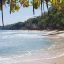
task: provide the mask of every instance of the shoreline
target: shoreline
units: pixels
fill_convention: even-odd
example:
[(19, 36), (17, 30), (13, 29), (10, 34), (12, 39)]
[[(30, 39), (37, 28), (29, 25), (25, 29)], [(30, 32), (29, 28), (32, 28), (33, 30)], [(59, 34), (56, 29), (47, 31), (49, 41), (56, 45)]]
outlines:
[[(64, 62), (64, 53), (56, 56), (54, 57), (48, 57), (48, 58), (46, 57), (50, 55), (44, 54), (44, 55), (41, 53), (42, 54), (32, 55), (22, 57), (21, 55), (13, 57), (7, 57), (1, 58), (0, 56), (0, 64), (63, 64)], [(45, 58), (42, 57), (43, 55), (44, 57)], [(44, 56), (45, 55), (47, 56)]]
[[(8, 57), (10, 58), (6, 57), (2, 57), (4, 58), (0, 57), (0, 64), (64, 64), (64, 51), (63, 53), (64, 49), (64, 43), (60, 43), (60, 41), (64, 42), (64, 41), (62, 41), (64, 38), (64, 31), (59, 31), (55, 30), (51, 31), (45, 31), (47, 30), (43, 31), (39, 31), (43, 33), (44, 31), (44, 35), (40, 35), (43, 36), (48, 36), (48, 38), (58, 42), (58, 43), (55, 44), (57, 45), (52, 45), (49, 49), (44, 52), (43, 51), (43, 50), (38, 51), (42, 53), (37, 53), (34, 55), (28, 54), (30, 55), (21, 56), (21, 55), (13, 57)], [(29, 33), (31, 31), (30, 29)], [(28, 33), (28, 30), (27, 31)], [(34, 30), (34, 32), (35, 32), (35, 31)], [(38, 32), (38, 31), (37, 30), (37, 32)]]

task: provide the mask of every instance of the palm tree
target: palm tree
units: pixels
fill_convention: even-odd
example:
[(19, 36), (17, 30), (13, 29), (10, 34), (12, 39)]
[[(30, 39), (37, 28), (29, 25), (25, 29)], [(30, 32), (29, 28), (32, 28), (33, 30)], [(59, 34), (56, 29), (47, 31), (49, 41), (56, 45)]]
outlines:
[[(4, 24), (3, 11), (3, 5), (4, 5), (6, 1), (8, 1), (8, 3), (10, 6), (10, 13), (12, 12), (16, 12), (15, 11), (20, 9), (19, 4), (18, 6), (16, 2), (18, 2), (24, 6), (22, 7), (28, 7), (29, 5), (29, 0), (4, 0), (0, 0), (0, 4), (2, 17), (2, 24), (4, 28)], [(61, 10), (63, 6), (64, 7), (63, 5), (61, 6), (62, 2), (64, 5), (64, 0), (36, 0), (32, 0), (33, 12), (34, 15), (35, 13), (35, 9), (39, 9), (38, 8), (40, 5), (41, 3), (41, 15), (42, 13), (42, 6), (44, 11), (44, 1), (46, 2), (47, 7), (48, 9), (48, 2), (51, 2), (53, 6), (57, 7), (55, 8), (61, 8)], [(60, 5), (58, 4), (59, 2), (60, 4)], [(43, 7), (42, 5), (43, 3)], [(58, 6), (59, 6), (60, 7), (58, 7)], [(60, 3), (60, 2), (61, 2), (61, 3)]]

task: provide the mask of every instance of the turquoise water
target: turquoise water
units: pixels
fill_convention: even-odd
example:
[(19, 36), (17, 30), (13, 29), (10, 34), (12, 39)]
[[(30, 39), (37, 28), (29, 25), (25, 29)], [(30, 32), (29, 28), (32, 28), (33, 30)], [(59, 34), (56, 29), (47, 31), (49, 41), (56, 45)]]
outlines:
[(53, 44), (50, 39), (46, 36), (42, 36), (44, 33), (45, 35), (45, 32), (39, 31), (21, 31), (23, 30), (15, 31), (17, 30), (13, 31), (8, 31), (4, 30), (6, 31), (0, 31), (0, 56), (8, 56), (9, 54), (9, 56), (13, 55), (24, 54), (29, 52), (33, 52), (32, 53), (37, 51), (35, 50), (45, 49), (52, 45)]

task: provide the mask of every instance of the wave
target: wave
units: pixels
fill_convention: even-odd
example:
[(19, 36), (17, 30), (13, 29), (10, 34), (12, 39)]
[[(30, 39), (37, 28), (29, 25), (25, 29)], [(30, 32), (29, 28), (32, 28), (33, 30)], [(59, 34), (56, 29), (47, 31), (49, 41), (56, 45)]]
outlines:
[[(20, 37), (25, 38), (41, 38), (48, 37), (48, 34), (51, 32), (46, 31), (35, 31), (23, 30), (17, 30), (19, 31), (15, 30), (11, 30), (7, 31), (2, 31), (0, 34), (2, 39), (6, 39), (9, 38), (7, 39), (12, 38), (18, 37), (19, 39)], [(54, 31), (50, 31), (52, 32)]]
[(19, 37), (26, 38), (43, 38), (47, 36), (44, 36), (36, 34), (22, 34), (14, 33), (16, 34), (12, 34), (2, 35), (1, 37), (2, 39), (6, 39), (9, 38), (7, 39), (12, 38), (17, 38), (15, 37), (19, 38), (17, 37), (21, 38)]

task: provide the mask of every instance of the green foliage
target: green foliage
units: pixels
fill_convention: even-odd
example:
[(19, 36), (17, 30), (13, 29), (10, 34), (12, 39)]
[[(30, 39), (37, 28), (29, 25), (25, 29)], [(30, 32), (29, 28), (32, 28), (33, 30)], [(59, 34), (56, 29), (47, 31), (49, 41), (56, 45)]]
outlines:
[[(33, 6), (33, 15), (35, 10), (35, 9), (38, 9), (41, 6), (41, 14), (42, 14), (42, 4), (43, 4), (43, 9), (44, 9), (44, 1), (46, 3), (46, 5), (49, 11), (49, 7), (48, 7), (49, 1), (51, 3), (51, 6), (53, 6), (57, 10), (57, 13), (62, 12), (64, 14), (64, 0), (32, 0), (32, 1), (31, 0), (29, 1), (29, 0), (0, 0), (0, 9), (2, 11), (2, 22), (3, 22), (3, 5), (5, 5), (5, 4), (9, 4), (10, 7), (10, 14), (11, 12), (16, 12), (16, 11), (19, 11), (19, 10), (22, 5), (23, 7), (29, 7), (31, 5)], [(54, 21), (52, 23), (55, 21), (54, 19), (55, 19), (56, 17), (59, 17), (57, 16), (55, 17), (56, 14), (55, 15), (54, 14), (49, 14), (49, 17), (51, 17), (52, 19), (51, 20), (53, 19)], [(46, 17), (46, 20), (47, 20), (47, 18), (50, 20), (50, 18)], [(60, 19), (57, 19), (56, 21), (58, 20), (59, 21)], [(62, 19), (62, 23), (64, 19)], [(50, 12), (48, 11), (48, 13)], [(53, 17), (55, 18), (53, 19)], [(49, 21), (46, 21), (49, 22)], [(43, 23), (43, 22), (41, 21)], [(21, 5), (21, 6), (20, 5)], [(52, 12), (53, 13), (53, 12)], [(45, 19), (44, 19), (45, 20)], [(45, 23), (45, 22), (44, 23)]]
[(38, 9), (39, 5), (40, 7), (40, 2), (42, 1), (39, 0), (34, 0), (34, 4), (33, 1), (31, 2), (35, 9)]
[[(7, 3), (8, 4), (10, 4), (10, 9), (11, 7), (10, 11), (13, 12), (15, 12), (13, 11), (17, 9), (15, 9), (16, 5), (16, 4), (20, 3), (23, 7), (29, 7), (29, 3), (33, 5), (32, 6), (35, 8), (33, 9), (38, 9), (38, 6), (39, 8), (41, 4), (41, 8), (44, 1), (45, 1), (48, 9), (48, 2), (52, 2), (50, 3), (59, 10), (60, 10), (64, 9), (64, 0), (31, 0), (33, 1), (25, 0), (2, 0), (3, 3), (2, 4), (3, 5)], [(20, 6), (18, 5), (17, 5), (17, 6), (18, 11)], [(1, 1), (0, 3), (1, 4)], [(1, 5), (0, 6), (1, 8)]]
[(24, 22), (21, 22), (14, 24), (6, 26), (5, 25), (5, 29), (10, 29), (15, 30), (18, 29), (16, 30), (21, 29), (35, 30), (43, 30), (47, 29), (51, 30), (55, 29), (59, 30), (60, 29), (64, 29), (64, 16), (63, 12), (57, 12), (57, 10), (55, 9), (53, 9), (49, 11), (49, 16), (46, 12), (45, 15), (39, 16), (35, 18), (31, 18)]
[(22, 7), (28, 7), (29, 5), (29, 0), (20, 0), (20, 4), (24, 6)]

